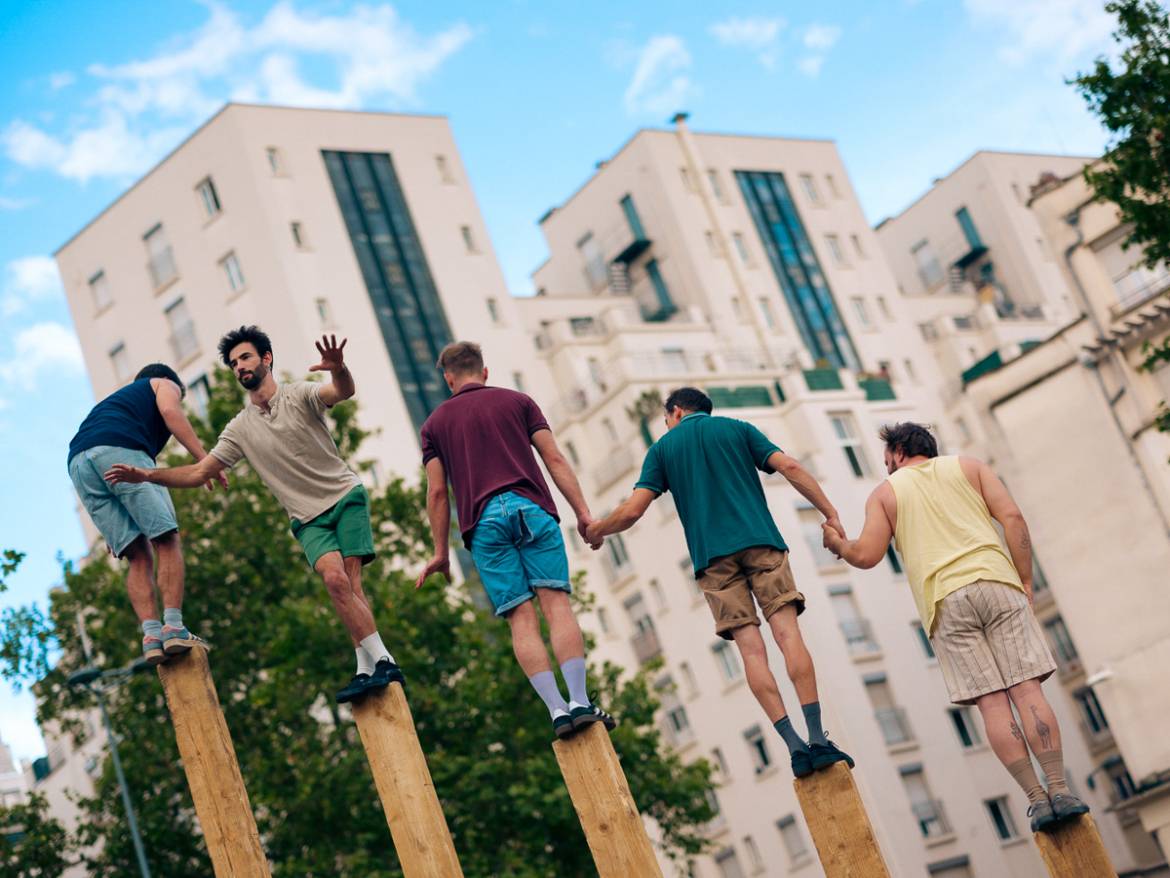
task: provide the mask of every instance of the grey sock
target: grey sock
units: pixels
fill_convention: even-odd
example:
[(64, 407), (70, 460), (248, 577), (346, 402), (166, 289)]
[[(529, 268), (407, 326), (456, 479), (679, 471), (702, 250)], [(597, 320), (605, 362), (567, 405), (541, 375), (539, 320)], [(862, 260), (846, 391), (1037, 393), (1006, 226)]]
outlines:
[(806, 744), (797, 733), (792, 725), (788, 716), (784, 716), (774, 724), (774, 728), (780, 735), (786, 744), (791, 755), (802, 751), (807, 752), (808, 748)]
[(551, 717), (557, 711), (568, 713), (568, 706), (559, 689), (554, 673), (551, 670), (537, 673), (529, 678), (530, 682), (548, 709)]
[(165, 608), (163, 616), (163, 624), (173, 627), (179, 628), (183, 627), (182, 612), (180, 608)]
[(162, 624), (158, 619), (147, 619), (142, 622), (141, 626), (144, 636), (161, 640)]
[(821, 712), (819, 701), (802, 705), (802, 709), (808, 730), (810, 744), (827, 744), (828, 742), (823, 731), (821, 721)]
[(587, 694), (586, 679), (586, 665), (583, 657), (569, 659), (560, 667), (569, 691), (569, 700), (586, 707), (591, 703)]

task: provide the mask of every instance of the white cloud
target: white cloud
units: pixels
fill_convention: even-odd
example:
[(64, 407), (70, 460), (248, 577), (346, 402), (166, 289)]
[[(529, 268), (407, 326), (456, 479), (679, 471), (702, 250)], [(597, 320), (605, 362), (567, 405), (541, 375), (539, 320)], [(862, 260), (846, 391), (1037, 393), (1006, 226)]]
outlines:
[(742, 18), (734, 16), (710, 26), (709, 31), (719, 43), (725, 46), (745, 49), (756, 52), (759, 60), (766, 68), (773, 68), (778, 54), (778, 36), (786, 24), (785, 19), (777, 17), (771, 18), (756, 17)]
[(32, 199), (7, 196), (0, 195), (0, 211), (12, 211), (21, 210), (29, 206), (35, 202)]
[(13, 351), (8, 360), (0, 363), (0, 377), (6, 384), (30, 391), (36, 388), (40, 376), (44, 373), (58, 375), (62, 373), (79, 374), (83, 372), (82, 352), (76, 335), (71, 329), (57, 322), (40, 322), (19, 330), (14, 340)]
[[(64, 177), (82, 182), (97, 177), (125, 178), (141, 172), (226, 100), (259, 100), (298, 105), (357, 108), (374, 101), (392, 105), (416, 104), (420, 86), (473, 37), (471, 28), (461, 21), (433, 34), (420, 34), (389, 5), (361, 6), (335, 15), (300, 12), (290, 0), (280, 0), (253, 26), (246, 25), (231, 7), (211, 0), (207, 22), (147, 57), (115, 65), (95, 64), (86, 68), (87, 84), (93, 85), (92, 115), (77, 128), (59, 131), (18, 119), (0, 133), (0, 144), (11, 160), (26, 167), (48, 169)], [(70, 74), (54, 74), (62, 88)]]
[(10, 316), (23, 310), (29, 302), (61, 296), (63, 292), (56, 264), (52, 258), (47, 256), (27, 256), (11, 260), (4, 268), (0, 290), (0, 315)]
[(816, 77), (819, 73), (825, 61), (825, 57), (821, 55), (814, 55), (801, 58), (797, 63), (797, 68), (808, 77)]
[(682, 109), (687, 98), (694, 93), (693, 85), (685, 72), (691, 67), (692, 59), (682, 39), (674, 35), (659, 35), (651, 38), (640, 51), (634, 73), (624, 95), (625, 109), (631, 115), (652, 114), (665, 115)]
[(828, 51), (837, 43), (843, 31), (839, 26), (814, 23), (805, 28), (801, 36), (801, 42), (809, 54), (801, 58), (797, 63), (798, 69), (807, 76), (816, 77), (820, 72), (825, 62)]
[(55, 91), (65, 88), (73, 84), (76, 80), (76, 76), (71, 72), (65, 71), (61, 71), (50, 74), (48, 81), (51, 89)]
[(1002, 32), (1005, 38), (999, 54), (1007, 63), (1020, 64), (1035, 56), (1047, 56), (1059, 63), (1066, 62), (1087, 51), (1102, 50), (1107, 44), (1114, 22), (1099, 0), (964, 0), (964, 6), (973, 24)]

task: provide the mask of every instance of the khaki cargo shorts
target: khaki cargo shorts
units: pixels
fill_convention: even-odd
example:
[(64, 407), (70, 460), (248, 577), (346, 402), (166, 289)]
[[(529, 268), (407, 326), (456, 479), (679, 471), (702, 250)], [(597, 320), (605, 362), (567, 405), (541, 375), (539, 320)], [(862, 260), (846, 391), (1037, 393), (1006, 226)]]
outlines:
[(797, 589), (789, 564), (788, 552), (767, 546), (749, 548), (715, 559), (704, 571), (698, 583), (710, 607), (716, 623), (716, 635), (731, 641), (734, 629), (747, 625), (761, 625), (756, 609), (757, 602), (765, 620), (787, 605), (794, 603), (798, 614), (804, 611), (805, 598)]
[(983, 695), (1004, 690), (1024, 681), (1035, 679), (1043, 681), (1057, 668), (1038, 623), (1023, 591), (1013, 586), (989, 580), (979, 580), (946, 596), (936, 607), (935, 624), (930, 640), (939, 662), (951, 701), (957, 704), (970, 704)]

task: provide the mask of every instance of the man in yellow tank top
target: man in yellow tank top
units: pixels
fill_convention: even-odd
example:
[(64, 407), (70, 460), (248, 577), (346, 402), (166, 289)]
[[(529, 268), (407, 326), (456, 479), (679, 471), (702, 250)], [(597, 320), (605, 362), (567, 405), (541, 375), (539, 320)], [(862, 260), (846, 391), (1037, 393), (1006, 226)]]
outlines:
[[(882, 561), (892, 538), (901, 555), (924, 629), (929, 633), (952, 703), (976, 705), (982, 714), (990, 746), (1028, 796), (1032, 831), (1046, 830), (1061, 821), (1087, 812), (1089, 807), (1069, 790), (1064, 774), (1060, 729), (1040, 685), (1056, 668), (1032, 609), (1032, 552), (1027, 522), (1005, 486), (985, 463), (970, 457), (939, 456), (935, 439), (926, 427), (909, 422), (881, 428), (889, 477), (869, 496), (861, 535), (853, 541), (825, 528), (824, 545), (854, 567), (870, 568)], [(1049, 781), (1047, 792), (1040, 783), (1029, 755), (1030, 746)], [(1002, 525), (1007, 551), (1003, 547), (992, 520)]]

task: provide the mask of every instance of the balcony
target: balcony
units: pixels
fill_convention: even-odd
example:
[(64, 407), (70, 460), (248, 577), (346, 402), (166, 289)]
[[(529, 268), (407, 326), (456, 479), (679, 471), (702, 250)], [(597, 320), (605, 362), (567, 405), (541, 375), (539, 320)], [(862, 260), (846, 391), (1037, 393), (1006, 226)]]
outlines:
[(889, 380), (880, 378), (859, 379), (858, 384), (865, 393), (867, 401), (888, 401), (897, 399), (896, 394)]
[(183, 363), (199, 352), (199, 346), (195, 331), (194, 323), (186, 323), (175, 328), (173, 334), (168, 338), (176, 363)]
[(806, 384), (810, 391), (821, 391), (840, 390), (844, 389), (842, 381), (838, 370), (830, 368), (820, 368), (803, 371)]
[(875, 654), (881, 650), (873, 635), (871, 623), (865, 619), (858, 618), (841, 621), (840, 626), (850, 652), (855, 657)]
[(905, 710), (899, 707), (888, 707), (875, 710), (875, 717), (881, 729), (885, 743), (891, 747), (909, 743), (915, 740), (907, 719)]
[(172, 248), (168, 245), (151, 254), (147, 265), (155, 290), (160, 289), (175, 279), (178, 275)]
[(645, 665), (662, 654), (662, 648), (655, 629), (651, 627), (643, 630), (631, 638), (631, 646), (636, 658), (640, 665)]
[(953, 831), (946, 817), (942, 801), (930, 799), (912, 803), (912, 811), (924, 838), (929, 839), (940, 839), (951, 835)]
[(1170, 266), (1164, 264), (1153, 270), (1140, 268), (1130, 272), (1114, 281), (1114, 286), (1118, 301), (1111, 309), (1111, 315), (1115, 318), (1170, 289)]

